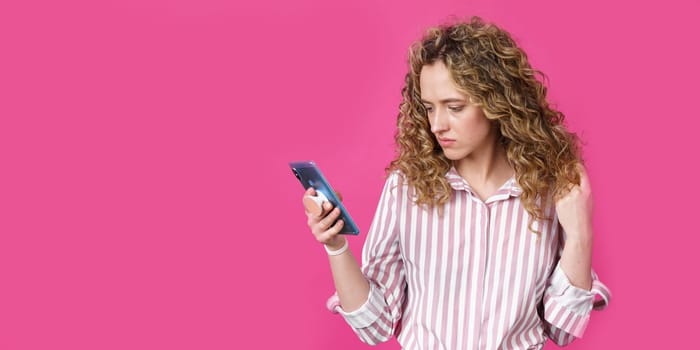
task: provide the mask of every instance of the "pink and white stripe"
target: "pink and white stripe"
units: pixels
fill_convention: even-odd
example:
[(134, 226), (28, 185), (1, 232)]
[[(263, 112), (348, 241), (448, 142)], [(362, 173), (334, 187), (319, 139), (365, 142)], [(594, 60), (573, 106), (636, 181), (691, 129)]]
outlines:
[[(546, 206), (546, 214), (554, 220), (536, 222), (535, 227), (541, 234), (533, 234), (528, 228), (529, 217), (518, 198), (522, 192), (514, 178), (506, 182), (498, 191), (485, 201), (479, 200), (467, 182), (452, 168), (446, 176), (453, 189), (453, 194), (442, 215), (436, 210), (414, 206), (412, 189), (405, 185), (398, 173), (391, 174), (387, 180), (363, 250), (363, 272), (370, 282), (369, 300), (361, 308), (349, 313), (343, 311), (335, 296), (329, 300), (329, 308), (342, 314), (363, 342), (374, 344), (385, 341), (396, 335), (403, 349), (541, 349), (548, 338), (561, 345), (567, 344), (583, 334), (595, 301), (597, 309), (605, 308), (611, 294), (593, 272), (594, 288), (588, 291), (573, 287), (557, 264), (562, 245), (560, 230), (552, 204)], [(596, 303), (596, 294), (602, 298)]]

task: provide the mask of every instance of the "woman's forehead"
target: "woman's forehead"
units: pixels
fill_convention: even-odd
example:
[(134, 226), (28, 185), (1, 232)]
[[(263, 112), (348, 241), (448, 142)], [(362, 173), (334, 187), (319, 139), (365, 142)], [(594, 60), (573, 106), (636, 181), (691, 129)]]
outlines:
[(458, 100), (466, 100), (468, 97), (456, 83), (448, 70), (443, 63), (437, 64), (426, 65), (422, 68), (420, 78), (421, 98), (427, 102), (442, 102), (449, 99)]

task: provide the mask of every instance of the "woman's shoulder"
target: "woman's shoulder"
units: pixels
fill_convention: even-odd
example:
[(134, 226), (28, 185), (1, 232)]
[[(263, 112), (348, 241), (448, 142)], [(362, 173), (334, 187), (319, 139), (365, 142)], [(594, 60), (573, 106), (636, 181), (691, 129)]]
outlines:
[(396, 196), (412, 196), (414, 192), (407, 177), (404, 173), (399, 170), (391, 170), (387, 172), (384, 186), (385, 190), (391, 193)]
[(400, 169), (394, 169), (389, 171), (388, 172), (386, 176), (386, 183), (388, 184), (392, 184), (396, 186), (402, 185), (406, 185), (407, 183), (407, 178)]

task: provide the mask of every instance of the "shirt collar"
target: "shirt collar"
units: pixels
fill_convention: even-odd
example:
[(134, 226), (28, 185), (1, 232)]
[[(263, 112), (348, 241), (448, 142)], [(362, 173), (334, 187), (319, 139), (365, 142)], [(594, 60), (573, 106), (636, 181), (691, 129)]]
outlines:
[[(518, 184), (514, 176), (513, 176), (505, 182), (486, 202), (491, 202), (496, 200), (505, 199), (511, 196), (514, 197), (519, 197), (522, 193), (522, 189)], [(452, 166), (446, 174), (446, 178), (451, 187), (456, 191), (460, 191), (460, 190), (469, 192), (474, 196), (474, 191), (467, 181), (460, 175), (453, 166)]]

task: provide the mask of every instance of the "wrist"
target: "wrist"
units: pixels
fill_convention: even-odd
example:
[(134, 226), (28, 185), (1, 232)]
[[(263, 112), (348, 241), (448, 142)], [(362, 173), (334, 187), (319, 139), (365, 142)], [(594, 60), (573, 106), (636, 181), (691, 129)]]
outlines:
[(324, 245), (324, 247), (329, 256), (335, 256), (340, 255), (344, 253), (348, 250), (349, 246), (349, 245), (348, 241), (344, 238), (341, 239), (337, 240), (338, 241), (333, 243), (335, 244), (328, 244)]
[(583, 247), (588, 247), (592, 246), (593, 242), (593, 235), (589, 233), (585, 233), (581, 234), (571, 234), (570, 236), (568, 233), (565, 242), (565, 244), (569, 244), (578, 246)]
[(591, 257), (593, 244), (592, 239), (589, 238), (571, 237), (566, 239), (563, 249), (562, 254), (562, 258), (567, 257), (567, 259), (574, 259), (571, 261), (589, 261)]
[(341, 235), (337, 235), (329, 242), (324, 244), (327, 250), (336, 250), (340, 249), (345, 245), (347, 241), (346, 238)]
[(574, 229), (564, 229), (566, 241), (577, 241), (583, 243), (588, 243), (592, 242), (593, 238), (593, 228), (590, 226), (583, 227), (578, 227)]

